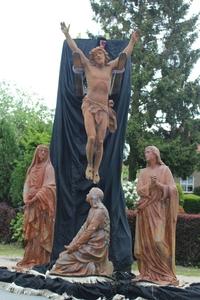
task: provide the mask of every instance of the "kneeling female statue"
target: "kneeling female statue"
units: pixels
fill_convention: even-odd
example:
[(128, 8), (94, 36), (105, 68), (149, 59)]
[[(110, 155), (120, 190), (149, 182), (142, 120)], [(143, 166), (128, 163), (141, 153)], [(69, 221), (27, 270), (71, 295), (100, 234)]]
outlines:
[(110, 223), (108, 211), (102, 202), (104, 195), (102, 191), (98, 188), (92, 188), (86, 198), (86, 201), (91, 205), (87, 218), (85, 222), (77, 234), (69, 245), (65, 246), (65, 250), (60, 253), (59, 257), (50, 272), (52, 274), (63, 276), (75, 276), (98, 275), (110, 275), (112, 272), (112, 265), (108, 258), (108, 254), (110, 234)]

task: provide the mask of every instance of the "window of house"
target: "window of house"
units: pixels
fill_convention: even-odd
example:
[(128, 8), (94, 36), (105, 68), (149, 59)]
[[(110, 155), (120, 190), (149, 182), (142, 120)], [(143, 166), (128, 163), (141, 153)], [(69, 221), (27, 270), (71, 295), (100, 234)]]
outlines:
[(182, 187), (184, 192), (187, 193), (192, 193), (194, 188), (194, 176), (190, 176), (185, 179), (180, 178), (180, 184)]

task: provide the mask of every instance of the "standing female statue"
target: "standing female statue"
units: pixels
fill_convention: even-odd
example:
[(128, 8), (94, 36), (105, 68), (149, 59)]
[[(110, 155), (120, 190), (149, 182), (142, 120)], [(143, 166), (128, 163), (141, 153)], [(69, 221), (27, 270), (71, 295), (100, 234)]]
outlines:
[(48, 147), (44, 145), (40, 145), (36, 148), (31, 165), (28, 169), (24, 186), (23, 199), (25, 204), (24, 213), (24, 228), (25, 250), (23, 259), (16, 265), (19, 267), (30, 268), (35, 265), (44, 264), (49, 262), (52, 249), (54, 226), (56, 195), (56, 191), (54, 170), (50, 160)]

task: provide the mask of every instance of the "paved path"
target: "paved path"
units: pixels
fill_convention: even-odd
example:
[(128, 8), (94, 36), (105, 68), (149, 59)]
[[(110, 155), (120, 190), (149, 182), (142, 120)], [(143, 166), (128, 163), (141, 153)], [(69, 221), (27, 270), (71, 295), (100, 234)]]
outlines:
[(3, 267), (11, 268), (15, 266), (17, 262), (22, 258), (20, 257), (10, 257), (0, 256), (0, 267), (5, 266)]
[[(0, 300), (45, 300), (49, 299), (49, 298), (37, 295), (37, 296), (26, 295), (20, 294), (14, 294), (0, 288)], [(4, 256), (0, 256), (0, 267), (3, 266), (9, 268), (15, 267), (16, 263), (23, 257), (9, 257), (9, 258)]]
[(7, 292), (8, 291), (2, 290), (0, 288), (0, 300), (47, 300), (47, 298), (46, 297), (36, 296), (23, 295), (21, 294), (19, 295)]

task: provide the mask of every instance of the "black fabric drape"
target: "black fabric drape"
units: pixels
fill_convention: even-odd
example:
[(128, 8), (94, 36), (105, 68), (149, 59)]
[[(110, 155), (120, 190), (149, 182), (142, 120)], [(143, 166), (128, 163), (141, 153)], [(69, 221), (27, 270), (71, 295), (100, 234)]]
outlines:
[[(128, 280), (120, 281), (100, 282), (87, 284), (73, 283), (70, 282), (61, 278), (46, 278), (40, 275), (36, 276), (31, 274), (26, 274), (18, 272), (12, 272), (6, 269), (0, 268), (0, 282), (14, 283), (25, 288), (42, 289), (46, 289), (50, 291), (61, 295), (66, 292), (69, 297), (73, 296), (79, 299), (95, 300), (100, 298), (110, 300), (117, 294), (123, 295), (127, 298), (131, 300), (140, 297), (144, 299), (154, 300), (158, 299), (161, 300), (200, 300), (200, 283), (195, 283), (185, 288), (174, 287), (170, 286), (159, 286), (151, 285), (147, 286), (139, 285)], [(70, 299), (67, 296), (66, 299)]]
[[(86, 136), (81, 109), (82, 99), (75, 96), (74, 88), (74, 74), (72, 68), (72, 52), (64, 41), (61, 62), (57, 101), (51, 145), (51, 158), (55, 169), (57, 189), (57, 209), (54, 242), (52, 256), (52, 260), (57, 258), (63, 247), (70, 242), (86, 219), (89, 207), (85, 200), (87, 193), (94, 185), (91, 181), (86, 180), (84, 175), (87, 163), (85, 150), (86, 142)], [(101, 181), (98, 185), (104, 192), (104, 203), (108, 209), (110, 215), (111, 227), (110, 257), (116, 269), (121, 270), (132, 264), (132, 242), (131, 235), (125, 212), (125, 206), (124, 197), (121, 185), (121, 170), (125, 133), (130, 96), (130, 79), (131, 61), (128, 59), (124, 75), (120, 94), (113, 99), (115, 103), (114, 108), (117, 114), (118, 128), (115, 134), (107, 133), (104, 143), (104, 153), (100, 168)], [(127, 46), (127, 41), (107, 41), (107, 50), (111, 59), (115, 58)], [(77, 44), (87, 56), (90, 50), (98, 45), (96, 40), (76, 40)]]

